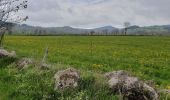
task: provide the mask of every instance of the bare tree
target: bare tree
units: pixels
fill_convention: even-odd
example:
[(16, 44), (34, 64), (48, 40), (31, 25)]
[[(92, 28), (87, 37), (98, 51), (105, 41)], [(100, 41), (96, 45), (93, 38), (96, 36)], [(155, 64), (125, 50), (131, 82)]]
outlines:
[(107, 36), (108, 34), (108, 29), (104, 29), (103, 31), (102, 29), (103, 34)]
[(95, 31), (93, 30), (91, 31), (90, 32), (91, 37), (92, 36), (95, 35)]
[(18, 23), (24, 21), (26, 21), (28, 18), (28, 16), (24, 17), (19, 16), (18, 12), (21, 10), (26, 9), (27, 7), (27, 0), (0, 0), (0, 47), (4, 46), (3, 45), (3, 41), (5, 33), (7, 29), (7, 25), (5, 24), (10, 23)]
[(127, 32), (127, 31), (131, 24), (129, 23), (131, 22), (125, 22), (124, 25), (125, 29), (124, 27), (125, 30), (124, 31), (126, 36)]

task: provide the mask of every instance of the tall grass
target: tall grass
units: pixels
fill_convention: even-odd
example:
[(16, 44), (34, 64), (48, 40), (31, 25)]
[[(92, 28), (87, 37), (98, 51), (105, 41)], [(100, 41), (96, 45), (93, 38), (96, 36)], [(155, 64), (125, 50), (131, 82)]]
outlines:
[[(125, 37), (121, 36), (114, 37), (114, 36), (109, 37), (107, 36), (67, 36), (43, 36), (45, 37), (37, 36), (7, 36), (5, 40), (5, 48), (10, 50), (14, 50), (17, 52), (18, 58), (24, 57), (28, 57), (36, 59), (37, 61), (41, 61), (46, 47), (49, 47), (49, 54), (47, 58), (48, 62), (55, 67), (48, 71), (41, 71), (37, 68), (31, 67), (27, 70), (23, 71), (19, 71), (15, 68), (14, 64), (10, 64), (16, 60), (8, 58), (0, 59), (0, 63), (1, 67), (0, 74), (1, 75), (0, 80), (0, 99), (37, 99), (43, 99), (41, 98), (50, 99), (74, 99), (83, 98), (96, 100), (103, 100), (118, 99), (119, 96), (111, 95), (105, 81), (102, 78), (102, 74), (109, 71), (118, 70), (127, 70), (140, 78), (144, 80), (154, 80), (157, 86), (160, 87), (165, 88), (170, 85), (170, 48), (170, 37), (150, 37), (144, 36), (142, 37), (138, 36), (134, 37), (128, 36)], [(72, 66), (78, 69), (83, 73), (82, 77), (80, 81), (81, 85), (74, 90), (60, 91), (57, 92), (53, 90), (53, 86), (54, 82), (53, 77), (55, 73), (59, 70)]]

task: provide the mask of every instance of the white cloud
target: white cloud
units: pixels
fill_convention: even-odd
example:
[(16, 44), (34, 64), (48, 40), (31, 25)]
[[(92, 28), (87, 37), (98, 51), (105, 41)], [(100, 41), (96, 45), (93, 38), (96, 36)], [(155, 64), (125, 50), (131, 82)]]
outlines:
[(28, 15), (30, 19), (26, 22), (27, 24), (45, 26), (63, 26), (84, 27), (88, 28), (93, 27), (97, 27), (106, 25), (121, 26), (123, 22), (128, 21), (129, 21), (133, 24), (142, 25), (166, 24), (170, 24), (170, 14), (169, 10), (170, 8), (169, 3), (170, 5), (170, 0), (29, 0), (29, 8), (25, 11), (25, 15)]

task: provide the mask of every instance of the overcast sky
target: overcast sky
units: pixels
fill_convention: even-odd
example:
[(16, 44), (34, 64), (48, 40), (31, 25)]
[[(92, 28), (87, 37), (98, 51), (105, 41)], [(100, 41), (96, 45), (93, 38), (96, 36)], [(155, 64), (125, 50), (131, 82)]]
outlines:
[(62, 26), (68, 26), (86, 28), (91, 28), (111, 25), (117, 27), (122, 27), (123, 23), (127, 21), (131, 22), (131, 24), (136, 25), (144, 26), (149, 25), (157, 25), (170, 24), (170, 0), (27, 0), (29, 1), (28, 8), (28, 9), (24, 11), (24, 15), (29, 15), (29, 20), (25, 23), (27, 24), (37, 26), (51, 26), (55, 27)]

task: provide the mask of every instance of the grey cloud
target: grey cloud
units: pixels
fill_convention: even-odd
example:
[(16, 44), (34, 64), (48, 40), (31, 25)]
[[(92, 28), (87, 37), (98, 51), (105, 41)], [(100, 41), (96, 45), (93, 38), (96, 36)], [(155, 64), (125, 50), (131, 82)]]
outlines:
[(129, 21), (133, 24), (142, 25), (166, 24), (170, 24), (170, 14), (169, 10), (170, 8), (169, 3), (170, 5), (170, 0), (29, 0), (29, 8), (23, 13), (31, 18), (25, 23), (33, 25), (50, 26), (65, 26), (82, 27), (86, 27), (88, 28), (93, 27), (97, 27), (106, 25), (121, 26), (124, 21)]

